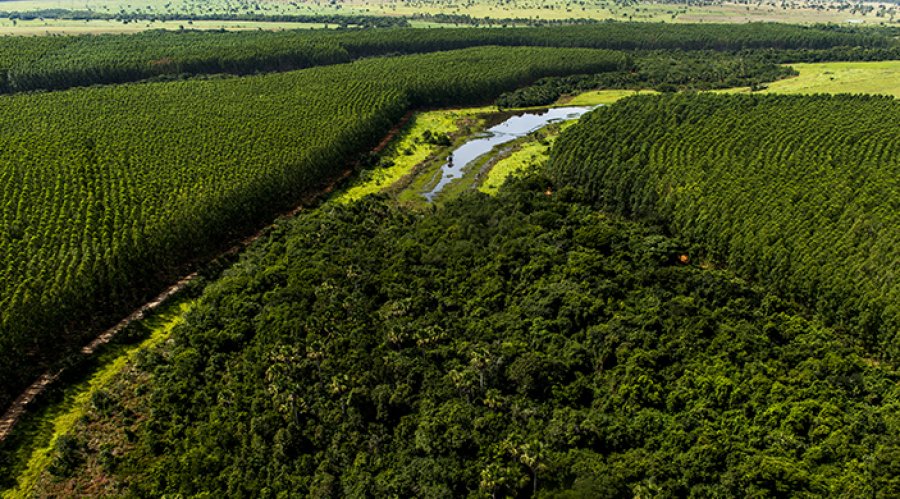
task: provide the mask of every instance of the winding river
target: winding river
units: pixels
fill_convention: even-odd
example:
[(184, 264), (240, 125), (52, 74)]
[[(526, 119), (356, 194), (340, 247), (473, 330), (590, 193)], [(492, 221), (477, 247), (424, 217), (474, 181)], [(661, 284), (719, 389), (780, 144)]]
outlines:
[(438, 173), (439, 179), (433, 189), (423, 195), (430, 203), (450, 183), (462, 176), (464, 171), (470, 164), (491, 151), (497, 146), (523, 137), (552, 123), (578, 119), (595, 107), (560, 107), (534, 112), (529, 112), (511, 117), (503, 122), (488, 129), (453, 151)]

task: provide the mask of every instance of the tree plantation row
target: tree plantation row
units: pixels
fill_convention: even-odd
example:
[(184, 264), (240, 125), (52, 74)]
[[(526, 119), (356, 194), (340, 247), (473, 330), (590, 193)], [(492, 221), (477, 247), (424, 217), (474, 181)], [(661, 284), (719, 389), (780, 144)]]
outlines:
[(38, 495), (106, 493), (113, 496), (318, 497), (629, 497), (771, 497), (788, 496), (892, 497), (899, 494), (900, 380), (896, 373), (865, 361), (866, 353), (794, 306), (730, 273), (678, 263), (686, 244), (644, 226), (595, 211), (591, 205), (572, 202), (573, 189), (564, 188), (547, 197), (548, 178), (532, 178), (504, 188), (496, 199), (475, 192), (429, 214), (415, 214), (374, 199), (302, 213), (255, 246), (224, 278), (209, 287), (174, 335), (173, 346), (146, 352), (117, 381), (92, 396), (87, 415), (56, 445)]
[[(754, 25), (680, 25), (633, 23), (602, 23), (590, 25), (542, 28), (492, 29), (375, 29), (328, 32), (324, 31), (246, 32), (241, 33), (151, 32), (127, 36), (11, 37), (0, 38), (0, 93), (46, 89), (58, 89), (104, 83), (119, 83), (169, 75), (225, 73), (243, 74), (266, 71), (294, 69), (349, 61), (360, 57), (404, 53), (419, 53), (487, 45), (577, 47), (628, 50), (709, 50), (728, 51), (772, 49), (795, 51), (798, 60), (817, 57), (825, 60), (855, 58), (896, 49), (898, 45), (891, 30), (791, 26), (776, 24)], [(828, 51), (843, 48), (829, 55)]]
[(114, 86), (49, 93), (7, 96), (0, 99), (0, 381), (0, 407), (8, 403), (15, 389), (35, 375), (36, 363), (51, 351), (58, 357), (86, 319), (107, 312), (121, 313), (122, 306), (144, 297), (189, 259), (203, 255), (296, 203), (301, 195), (351, 167), (350, 160), (378, 142), (410, 107), (476, 103), (544, 76), (617, 70), (623, 58), (619, 53), (583, 49), (507, 48), (485, 47), (428, 55), (366, 60), (350, 64), (247, 78)]
[(576, 187), (599, 206), (620, 213), (661, 221), (700, 247), (714, 260), (726, 262), (734, 271), (772, 285), (785, 296), (809, 304), (840, 329), (849, 329), (883, 359), (897, 359), (900, 324), (900, 169), (900, 102), (889, 97), (847, 96), (676, 95), (661, 97), (637, 97), (591, 114), (559, 139), (549, 171), (559, 184)]

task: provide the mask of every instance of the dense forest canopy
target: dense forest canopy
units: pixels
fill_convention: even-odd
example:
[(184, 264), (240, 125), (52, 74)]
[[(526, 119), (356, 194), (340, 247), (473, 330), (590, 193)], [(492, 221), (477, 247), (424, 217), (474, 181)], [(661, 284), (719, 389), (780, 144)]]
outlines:
[(682, 264), (687, 245), (652, 228), (603, 214), (571, 199), (571, 189), (547, 196), (548, 179), (530, 178), (492, 198), (475, 193), (425, 216), (394, 208), (375, 198), (351, 206), (327, 206), (284, 225), (207, 290), (176, 335), (173, 348), (147, 354), (137, 367), (143, 382), (126, 382), (97, 396), (98, 404), (56, 458), (57, 487), (90, 468), (106, 477), (109, 493), (152, 497), (164, 494), (277, 497), (282, 495), (439, 497), (462, 496), (619, 497), (639, 495), (747, 497), (797, 494), (888, 497), (900, 493), (896, 464), (900, 455), (900, 377), (869, 362), (864, 351), (787, 302), (726, 272)]
[[(41, 373), (63, 370), (34, 419), (0, 419), (0, 440), (11, 422), (21, 424), (0, 445), (0, 487), (24, 496), (375, 497), (679, 497), (900, 496), (900, 281), (900, 105), (894, 98), (867, 96), (778, 96), (753, 94), (775, 79), (802, 89), (815, 77), (843, 86), (846, 67), (790, 68), (784, 62), (900, 59), (898, 30), (833, 26), (610, 23), (509, 29), (352, 29), (245, 33), (152, 32), (131, 36), (0, 38), (0, 120), (0, 409)], [(665, 95), (632, 97), (589, 113), (577, 124), (558, 122), (494, 148), (434, 205), (411, 200), (461, 143), (512, 114), (506, 108), (605, 102), (652, 87)], [(193, 269), (204, 275), (171, 305), (172, 320), (162, 329), (137, 319), (98, 355), (76, 354), (84, 342)], [(356, 171), (360, 187), (390, 194), (329, 200), (324, 197)], [(501, 176), (521, 170), (493, 197), (475, 191), (485, 174)], [(747, 87), (748, 95), (697, 94), (697, 90)], [(242, 239), (251, 247), (209, 262)], [(865, 75), (897, 70), (888, 62), (865, 68)], [(11, 405), (35, 413), (29, 398)]]
[(808, 303), (839, 327), (846, 328), (864, 340), (882, 358), (897, 359), (900, 354), (900, 282), (897, 278), (900, 242), (900, 102), (890, 97), (862, 96), (684, 95), (634, 98), (588, 115), (560, 139), (548, 172), (561, 184), (580, 188), (600, 206), (616, 212), (661, 221), (739, 273), (769, 283), (786, 296)]
[[(319, 65), (306, 71), (242, 78), (212, 76), (186, 81), (10, 96), (0, 99), (0, 177), (4, 178), (0, 249), (4, 257), (0, 352), (4, 402), (36, 371), (19, 368), (21, 358), (42, 359), (50, 344), (78, 337), (88, 316), (100, 323), (158, 288), (183, 262), (211, 251), (296, 201), (300, 193), (314, 188), (380, 137), (408, 108), (480, 102), (544, 76), (584, 75), (572, 80), (555, 80), (500, 105), (543, 105), (564, 92), (587, 88), (716, 88), (735, 83), (752, 85), (791, 74), (773, 62), (779, 50), (842, 53), (847, 44), (863, 50), (892, 50), (896, 43), (882, 31), (775, 25), (746, 26), (678, 26), (620, 23), (551, 28), (431, 30), (356, 30), (336, 32), (148, 33), (134, 36), (62, 37), (0, 40), (0, 73), (8, 91), (115, 82), (185, 73), (253, 72)], [(412, 59), (392, 57), (371, 58), (348, 65), (339, 63), (372, 56), (438, 51), (488, 44), (605, 47), (642, 50), (619, 52), (567, 49), (491, 48)], [(67, 349), (54, 345), (52, 361)], [(529, 62), (515, 60), (525, 53)]]
[(427, 55), (365, 60), (350, 64), (254, 77), (101, 87), (61, 92), (0, 97), (0, 327), (0, 406), (5, 406), (20, 385), (35, 375), (36, 365), (46, 352), (57, 358), (84, 329), (82, 319), (97, 319), (107, 312), (121, 313), (122, 306), (144, 297), (190, 259), (199, 257), (298, 203), (300, 196), (347, 169), (360, 152), (375, 145), (410, 108), (475, 103), (544, 76), (617, 70), (628, 59), (621, 54), (603, 50), (485, 47)]
[(791, 50), (797, 52), (797, 60), (811, 57), (806, 52), (819, 53), (824, 60), (862, 57), (860, 51), (890, 52), (899, 45), (888, 30), (790, 26), (781, 24), (739, 25), (676, 25), (633, 23), (602, 23), (593, 25), (506, 29), (373, 29), (329, 32), (304, 30), (277, 32), (150, 32), (128, 36), (0, 37), (0, 93), (44, 89), (58, 89), (102, 83), (120, 83), (167, 75), (225, 73), (246, 74), (260, 71), (283, 70), (344, 62), (358, 57), (429, 52), (487, 45), (577, 47), (625, 50)]

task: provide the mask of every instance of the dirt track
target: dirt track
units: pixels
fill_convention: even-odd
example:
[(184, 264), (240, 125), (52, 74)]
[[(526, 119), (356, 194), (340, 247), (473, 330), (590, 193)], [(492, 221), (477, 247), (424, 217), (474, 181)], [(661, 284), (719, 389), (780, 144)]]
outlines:
[[(94, 354), (100, 346), (110, 342), (117, 334), (134, 321), (140, 320), (163, 304), (172, 296), (182, 290), (197, 277), (197, 273), (193, 272), (172, 285), (153, 299), (137, 309), (113, 327), (103, 332), (80, 350), (80, 355), (86, 358)], [(29, 407), (63, 372), (59, 370), (45, 372), (15, 399), (0, 419), (0, 442), (4, 441), (11, 433), (16, 424), (27, 411)], [(348, 178), (355, 169), (347, 168), (326, 185), (304, 197), (295, 208), (277, 217), (278, 219), (294, 216), (323, 196), (332, 192), (336, 186)], [(275, 223), (268, 225), (221, 253), (218, 257), (234, 255), (264, 235)], [(378, 153), (384, 149), (415, 113), (410, 110), (390, 131), (371, 152)]]

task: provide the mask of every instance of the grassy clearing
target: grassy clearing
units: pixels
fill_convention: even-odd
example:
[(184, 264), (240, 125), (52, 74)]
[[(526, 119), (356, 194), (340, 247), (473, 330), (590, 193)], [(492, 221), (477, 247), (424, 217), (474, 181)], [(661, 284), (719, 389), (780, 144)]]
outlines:
[(132, 362), (139, 351), (156, 347), (168, 338), (173, 328), (183, 321), (184, 315), (194, 303), (193, 299), (181, 297), (161, 311), (141, 322), (151, 331), (147, 338), (136, 345), (125, 345), (110, 349), (97, 359), (98, 368), (83, 380), (66, 388), (62, 401), (49, 405), (25, 422), (21, 430), (28, 432), (28, 445), (23, 445), (16, 456), (25, 463), (18, 475), (17, 487), (2, 492), (3, 499), (31, 497), (36, 486), (51, 463), (59, 437), (70, 432), (86, 413), (90, 406), (92, 394), (108, 385), (118, 373), (122, 372), (128, 363)]
[(480, 180), (478, 190), (487, 194), (494, 195), (508, 178), (528, 169), (541, 166), (547, 161), (551, 149), (555, 141), (564, 130), (575, 124), (579, 120), (573, 120), (550, 125), (537, 131), (522, 139), (513, 151), (504, 157), (499, 158)]
[(416, 166), (425, 162), (439, 151), (448, 147), (424, 141), (426, 133), (449, 136), (458, 134), (460, 130), (460, 122), (473, 119), (482, 108), (472, 108), (470, 109), (429, 111), (416, 114), (380, 156), (379, 166), (374, 169), (364, 171), (357, 182), (334, 198), (338, 202), (345, 203), (355, 201), (367, 195), (387, 190), (408, 176)]
[[(496, 194), (506, 179), (517, 173), (543, 164), (548, 157), (550, 148), (558, 133), (546, 133), (540, 138), (534, 137), (524, 142), (507, 156), (498, 160), (486, 173), (478, 187), (479, 191), (492, 195)], [(563, 125), (567, 126), (575, 122), (568, 122)]]
[[(95, 0), (88, 5), (63, 3), (58, 0), (7, 0), (0, 3), (4, 11), (32, 11), (46, 9), (90, 9), (98, 13), (112, 14), (122, 11), (130, 13), (195, 15), (221, 13), (272, 15), (358, 15), (403, 16), (444, 14), (467, 15), (477, 19), (505, 19), (509, 18), (551, 20), (569, 19), (622, 20), (653, 22), (729, 22), (740, 23), (755, 22), (826, 23), (850, 23), (866, 25), (897, 24), (900, 20), (896, 6), (869, 2), (856, 4), (824, 3), (808, 0), (786, 3), (769, 0), (752, 4), (725, 2), (715, 5), (686, 5), (682, 3), (658, 3), (642, 2), (626, 5), (609, 2), (586, 2), (579, 4), (564, 0), (475, 0), (350, 0), (334, 3), (305, 0), (294, 2), (283, 0), (212, 0), (201, 2), (194, 0)], [(423, 27), (438, 27), (423, 20), (419, 25)]]
[(572, 97), (564, 97), (555, 106), (563, 105), (572, 106), (587, 106), (606, 105), (611, 104), (623, 98), (636, 95), (647, 94), (654, 94), (658, 92), (651, 90), (599, 90), (597, 91), (590, 91), (579, 94)]
[[(335, 198), (337, 202), (351, 202), (373, 193), (389, 191), (394, 193), (401, 204), (419, 207), (426, 205), (420, 193), (430, 190), (437, 179), (436, 174), (450, 152), (471, 138), (472, 134), (484, 128), (484, 117), (499, 112), (494, 105), (470, 108), (430, 111), (417, 114), (381, 155), (378, 168), (364, 171), (357, 182)], [(492, 185), (484, 192), (495, 192), (509, 174), (528, 166), (524, 159), (540, 151), (549, 150), (549, 144), (543, 145), (538, 140), (553, 140), (555, 133), (546, 133), (551, 129), (558, 131), (560, 126), (551, 126), (533, 135), (502, 146), (478, 161), (464, 176), (448, 185), (438, 199), (449, 198), (477, 185)], [(549, 107), (606, 105), (629, 96), (656, 92), (651, 90), (600, 90), (564, 97)], [(454, 138), (452, 146), (440, 146), (422, 141), (425, 131), (449, 135)], [(508, 110), (512, 112), (546, 109), (546, 105)]]
[[(900, 97), (900, 61), (878, 61), (876, 62), (846, 62), (791, 64), (799, 73), (799, 76), (770, 83), (763, 93), (807, 94), (812, 93), (849, 93), (882, 94)], [(725, 89), (722, 93), (738, 93), (749, 92), (750, 88)]]

